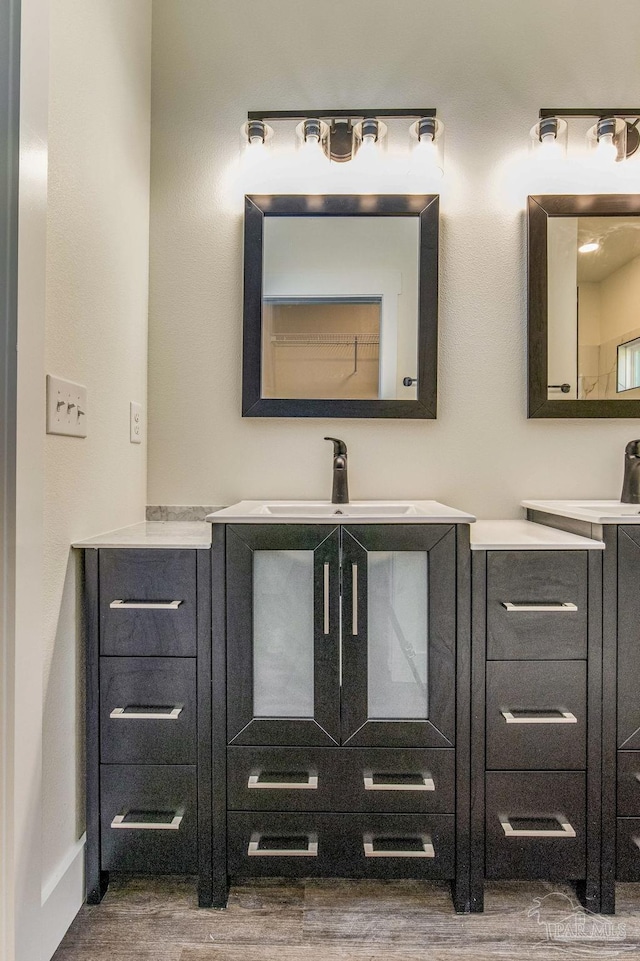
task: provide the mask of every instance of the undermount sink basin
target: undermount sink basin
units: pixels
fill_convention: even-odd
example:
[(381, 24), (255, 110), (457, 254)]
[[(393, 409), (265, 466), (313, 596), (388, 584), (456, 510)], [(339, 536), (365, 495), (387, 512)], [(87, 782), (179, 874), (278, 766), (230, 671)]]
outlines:
[(212, 523), (268, 523), (293, 521), (309, 523), (322, 523), (328, 520), (353, 519), (360, 523), (473, 523), (476, 517), (434, 501), (357, 501), (346, 504), (333, 504), (328, 501), (243, 501), (232, 506), (215, 512), (205, 519)]
[(527, 500), (521, 502), (524, 507), (529, 509), (562, 516), (595, 524), (640, 524), (640, 505), (628, 504), (613, 500)]

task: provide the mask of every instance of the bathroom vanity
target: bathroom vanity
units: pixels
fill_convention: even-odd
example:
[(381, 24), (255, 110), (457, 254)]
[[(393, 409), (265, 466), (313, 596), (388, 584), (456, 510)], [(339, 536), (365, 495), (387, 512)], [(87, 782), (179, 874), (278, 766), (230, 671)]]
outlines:
[(110, 870), (152, 874), (180, 873), (198, 875), (200, 904), (211, 904), (211, 585), (210, 529), (204, 523), (144, 523), (73, 545), (84, 552), (84, 610), (86, 645), (86, 719), (87, 811), (86, 887), (88, 903), (99, 903), (106, 889)]
[(615, 881), (638, 881), (640, 877), (640, 703), (638, 696), (638, 678), (640, 674), (640, 648), (638, 644), (638, 625), (640, 621), (640, 507), (612, 501), (531, 501), (522, 502), (529, 517), (559, 529), (569, 530), (602, 539), (605, 545), (603, 583), (603, 708), (602, 735), (603, 754), (602, 833), (602, 912), (613, 913), (615, 909)]
[(213, 569), (223, 573), (214, 583), (214, 774), (215, 903), (225, 902), (228, 879), (262, 876), (404, 877), (451, 880), (456, 910), (468, 910), (469, 726), (469, 675), (468, 526), (475, 518), (437, 504), (265, 505), (247, 502), (213, 515)]
[(89, 902), (100, 901), (111, 871), (198, 874), (200, 905), (225, 906), (230, 881), (251, 877), (407, 877), (450, 881), (456, 911), (482, 911), (484, 881), (500, 879), (572, 880), (589, 910), (614, 911), (614, 880), (640, 879), (640, 715), (633, 691), (640, 665), (634, 627), (639, 621), (640, 527), (634, 517), (572, 518), (537, 502), (526, 502), (532, 521), (474, 522), (474, 517), (433, 502), (244, 502), (209, 516), (210, 524), (146, 524), (77, 544), (84, 550), (87, 650), (87, 885)]
[(484, 880), (534, 878), (575, 881), (583, 904), (592, 911), (600, 911), (600, 874), (602, 647), (601, 610), (603, 542), (523, 521), (481, 521), (472, 527), (472, 736), (471, 759), (472, 807), (471, 910), (482, 910)]

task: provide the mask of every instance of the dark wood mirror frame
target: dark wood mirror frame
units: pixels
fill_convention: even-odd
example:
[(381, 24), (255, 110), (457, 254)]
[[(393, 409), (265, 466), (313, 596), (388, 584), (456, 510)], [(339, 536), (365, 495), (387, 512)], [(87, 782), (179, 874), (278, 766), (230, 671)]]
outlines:
[(548, 400), (548, 330), (547, 221), (551, 217), (604, 216), (640, 216), (640, 194), (602, 195), (550, 195), (528, 196), (528, 418), (640, 418), (640, 400)]
[[(439, 195), (250, 195), (245, 197), (244, 254), (243, 370), (242, 415), (249, 417), (298, 417), (435, 419), (436, 415), (437, 385)], [(262, 382), (263, 229), (265, 216), (298, 217), (396, 217), (403, 216), (419, 218), (419, 289), (418, 293), (417, 396), (416, 400), (308, 399), (265, 398), (261, 396)]]

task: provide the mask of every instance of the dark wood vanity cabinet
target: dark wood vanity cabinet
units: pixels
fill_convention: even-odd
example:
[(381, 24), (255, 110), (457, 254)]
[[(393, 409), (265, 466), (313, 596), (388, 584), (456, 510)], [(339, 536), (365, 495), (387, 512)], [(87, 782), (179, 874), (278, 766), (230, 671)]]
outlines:
[(110, 870), (152, 874), (181, 873), (198, 875), (200, 904), (211, 904), (211, 603), (211, 551), (199, 549), (85, 548), (85, 596), (87, 696), (87, 900), (98, 904), (106, 890)]
[(476, 550), (472, 552), (472, 596), (471, 885), (471, 910), (482, 910), (485, 879), (541, 879), (575, 881), (584, 904), (591, 910), (600, 911), (601, 681), (602, 651), (601, 609), (602, 555), (598, 550)]
[(611, 913), (615, 910), (615, 881), (640, 881), (640, 526), (604, 526), (605, 554), (605, 693), (604, 709), (605, 779), (606, 790), (603, 799), (603, 898), (606, 910)]
[(445, 525), (230, 524), (213, 526), (214, 903), (224, 903), (228, 879), (255, 876), (411, 877), (451, 880), (457, 910), (468, 910), (469, 716), (468, 526)]

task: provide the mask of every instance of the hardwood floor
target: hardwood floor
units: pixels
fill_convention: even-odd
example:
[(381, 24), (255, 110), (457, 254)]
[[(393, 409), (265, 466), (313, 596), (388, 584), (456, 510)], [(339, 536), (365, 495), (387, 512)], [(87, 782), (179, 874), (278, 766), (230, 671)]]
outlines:
[(405, 881), (257, 881), (232, 887), (227, 911), (198, 909), (194, 884), (183, 878), (114, 878), (101, 905), (81, 908), (53, 961), (375, 961), (572, 961), (640, 958), (640, 885), (622, 884), (617, 887), (618, 913), (612, 918), (594, 918), (571, 906), (575, 900), (571, 887), (536, 882), (493, 883), (486, 888), (484, 915), (455, 915), (447, 885)]

